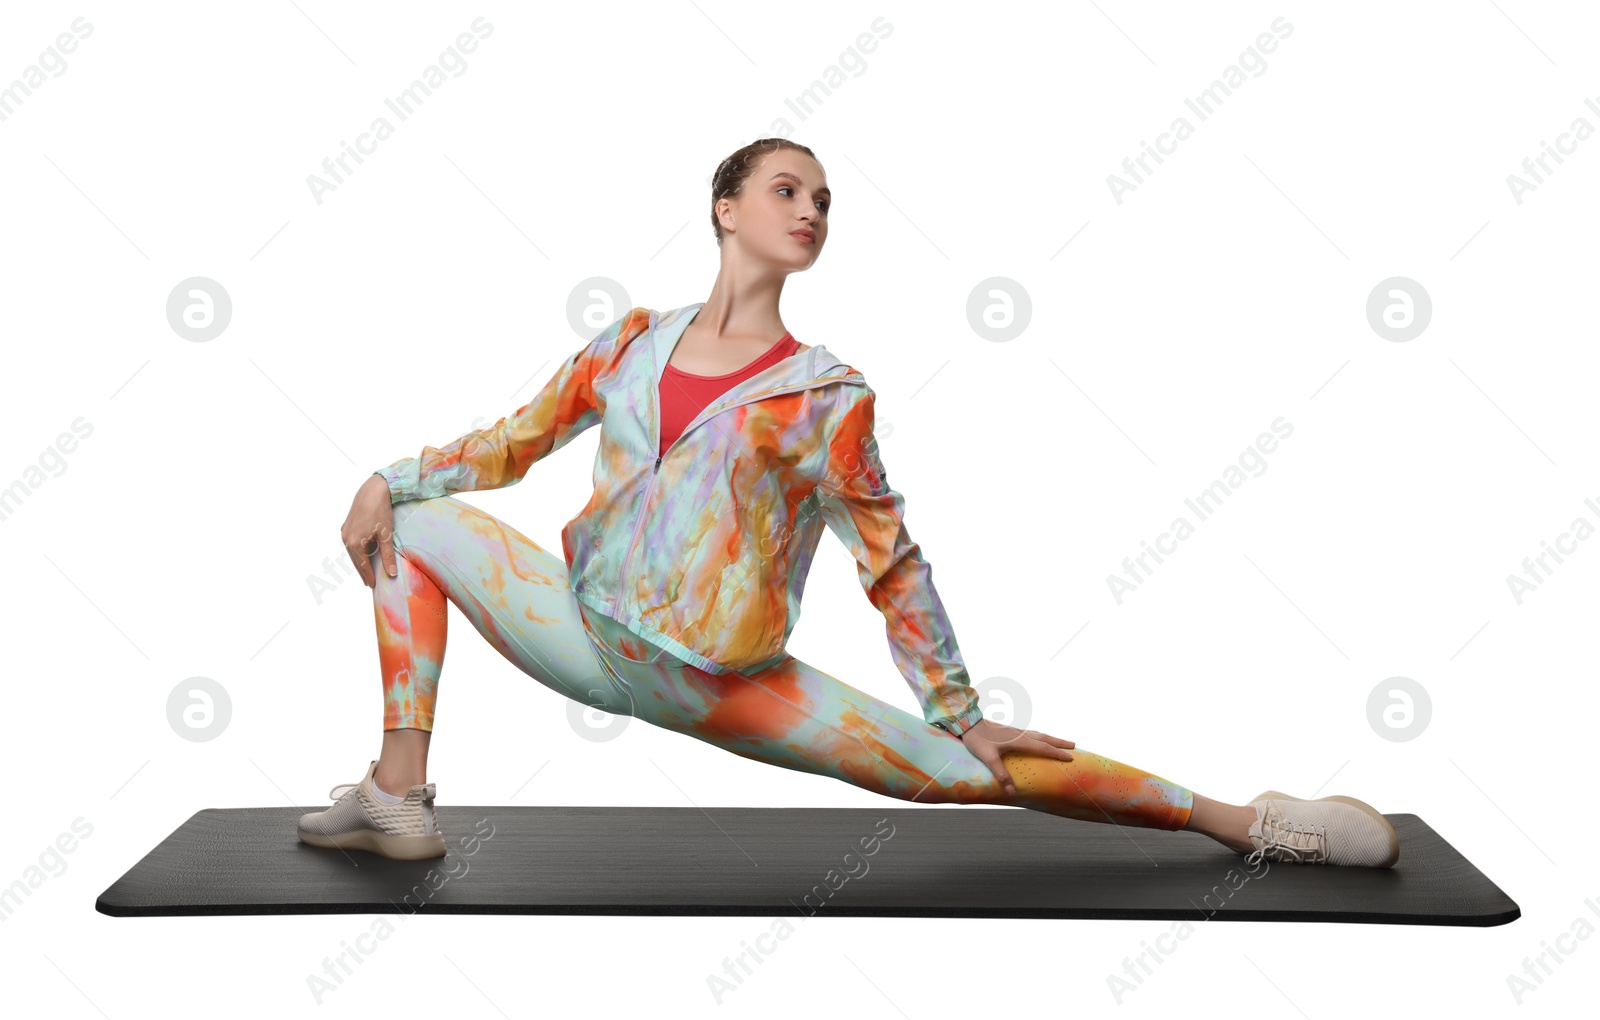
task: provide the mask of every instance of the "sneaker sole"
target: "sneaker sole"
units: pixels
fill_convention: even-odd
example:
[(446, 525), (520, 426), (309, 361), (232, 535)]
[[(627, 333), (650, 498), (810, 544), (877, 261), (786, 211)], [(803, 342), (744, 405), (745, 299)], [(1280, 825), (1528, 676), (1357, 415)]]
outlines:
[[(1389, 864), (1382, 866), (1391, 867), (1398, 859), (1400, 850), (1398, 837), (1391, 823), (1375, 808), (1365, 802), (1355, 798), (1341, 795), (1331, 795), (1326, 797), (1315, 799), (1343, 803), (1361, 810), (1380, 824), (1387, 834)], [(1251, 803), (1266, 799), (1307, 802), (1312, 802), (1307, 799), (1296, 797), (1274, 790), (1268, 790), (1252, 799)]]
[(298, 836), (301, 841), (313, 846), (340, 850), (359, 849), (392, 859), (405, 860), (430, 859), (445, 856), (447, 851), (443, 833), (421, 836), (392, 836), (373, 830), (362, 829), (337, 836), (309, 832), (297, 827)]

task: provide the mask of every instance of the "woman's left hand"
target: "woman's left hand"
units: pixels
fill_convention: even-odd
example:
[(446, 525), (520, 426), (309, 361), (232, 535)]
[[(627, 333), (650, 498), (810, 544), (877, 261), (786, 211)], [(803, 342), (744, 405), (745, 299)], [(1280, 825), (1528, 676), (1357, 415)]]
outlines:
[(1001, 755), (1006, 752), (1024, 752), (1070, 762), (1074, 757), (1064, 749), (1076, 748), (1075, 742), (1033, 730), (1025, 730), (983, 719), (960, 736), (965, 747), (986, 764), (1008, 794), (1016, 794), (1015, 784), (1002, 762)]

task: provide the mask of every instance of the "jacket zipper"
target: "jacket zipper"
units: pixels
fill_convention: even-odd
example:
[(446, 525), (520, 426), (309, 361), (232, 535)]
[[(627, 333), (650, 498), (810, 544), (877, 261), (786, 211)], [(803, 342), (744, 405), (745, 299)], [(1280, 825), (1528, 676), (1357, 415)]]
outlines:
[[(691, 430), (723, 412), (767, 397), (806, 389), (843, 380), (839, 377), (821, 380), (813, 379), (803, 384), (764, 392), (721, 407), (706, 415), (704, 411), (689, 423), (672, 443), (656, 457), (649, 482), (641, 501), (634, 531), (618, 573), (618, 590), (613, 602), (613, 616), (618, 612), (626, 589), (627, 571), (643, 524), (662, 460), (665, 454), (678, 444)], [(653, 428), (650, 438), (653, 445), (659, 446), (660, 423), (660, 401), (658, 392), (651, 396), (654, 407)]]

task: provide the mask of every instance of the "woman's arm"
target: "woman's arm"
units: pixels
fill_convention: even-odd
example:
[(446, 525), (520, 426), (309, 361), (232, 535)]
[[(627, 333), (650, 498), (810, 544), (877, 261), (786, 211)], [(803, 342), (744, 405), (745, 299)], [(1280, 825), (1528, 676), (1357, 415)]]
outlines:
[(425, 446), (418, 456), (403, 458), (373, 473), (385, 479), (392, 503), (459, 492), (500, 488), (518, 484), (532, 465), (599, 421), (602, 414), (594, 392), (594, 379), (612, 363), (618, 339), (633, 312), (620, 317), (583, 348), (568, 357), (532, 401), (487, 428), (470, 432), (441, 448)]
[(827, 440), (827, 468), (822, 482), (819, 509), (829, 527), (847, 547), (858, 563), (858, 576), (870, 602), (883, 613), (893, 659), (922, 704), (925, 721), (960, 736), (982, 719), (978, 695), (972, 688), (950, 622), (932, 581), (931, 567), (904, 528), (904, 498), (889, 486), (873, 432), (876, 394), (867, 386), (863, 392), (838, 420)]

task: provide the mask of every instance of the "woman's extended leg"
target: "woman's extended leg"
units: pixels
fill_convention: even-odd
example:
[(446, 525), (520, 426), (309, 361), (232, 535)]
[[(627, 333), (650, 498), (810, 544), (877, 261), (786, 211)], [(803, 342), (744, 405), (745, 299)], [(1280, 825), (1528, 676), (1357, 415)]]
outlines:
[(1008, 795), (984, 764), (957, 737), (926, 723), (922, 718), (873, 697), (793, 657), (755, 674), (709, 674), (655, 648), (603, 614), (580, 608), (599, 655), (618, 684), (631, 690), (634, 716), (714, 744), (746, 758), (833, 778), (905, 801), (1009, 804), (1077, 819), (1170, 830), (1190, 828), (1198, 804), (1213, 837), (1237, 850), (1251, 848), (1245, 834), (1255, 811), (1201, 798), (1177, 783), (1077, 746), (1071, 763), (1026, 752), (1007, 752), (1002, 759), (1018, 790)]

